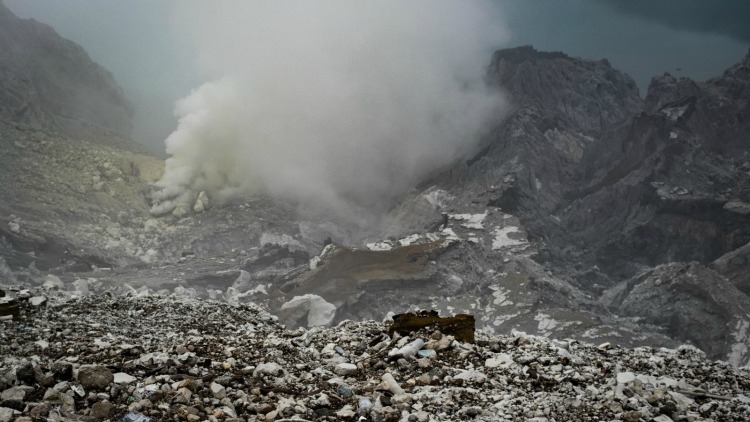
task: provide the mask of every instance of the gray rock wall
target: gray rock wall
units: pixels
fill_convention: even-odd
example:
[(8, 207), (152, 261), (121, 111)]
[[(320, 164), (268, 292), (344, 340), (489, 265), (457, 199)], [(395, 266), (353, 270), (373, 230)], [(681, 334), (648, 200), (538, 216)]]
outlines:
[(49, 26), (31, 19), (19, 19), (0, 1), (0, 118), (11, 121), (25, 123), (35, 128), (63, 132), (71, 136), (90, 135), (97, 129), (114, 132), (122, 136), (129, 137), (132, 129), (133, 107), (125, 97), (110, 72), (91, 60), (82, 47), (60, 36)]

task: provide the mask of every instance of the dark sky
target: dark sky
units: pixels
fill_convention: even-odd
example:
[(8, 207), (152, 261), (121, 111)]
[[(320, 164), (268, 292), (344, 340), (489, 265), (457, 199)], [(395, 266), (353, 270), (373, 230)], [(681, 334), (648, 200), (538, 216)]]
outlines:
[[(492, 3), (503, 12), (504, 22), (500, 19), (497, 24), (508, 29), (509, 41), (498, 43), (497, 48), (530, 44), (541, 50), (557, 50), (575, 56), (594, 59), (607, 58), (613, 66), (627, 72), (636, 80), (643, 96), (651, 76), (667, 72), (700, 80), (720, 75), (722, 71), (744, 57), (750, 46), (750, 0), (498, 0)], [(62, 35), (82, 45), (94, 60), (110, 69), (137, 109), (135, 138), (157, 150), (163, 149), (162, 142), (177, 125), (172, 111), (175, 100), (185, 96), (209, 77), (196, 65), (195, 48), (175, 23), (175, 9), (190, 7), (190, 0), (65, 0), (5, 0), (6, 5), (19, 16), (33, 18), (51, 25)]]

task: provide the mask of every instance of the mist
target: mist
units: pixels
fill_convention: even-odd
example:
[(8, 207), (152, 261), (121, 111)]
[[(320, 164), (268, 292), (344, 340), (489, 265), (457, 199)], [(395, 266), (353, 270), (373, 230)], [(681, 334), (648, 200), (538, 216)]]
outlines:
[(199, 192), (204, 191), (213, 199), (222, 200), (239, 193), (262, 193), (299, 202), (302, 207), (344, 215), (377, 214), (431, 171), (446, 165), (472, 150), (489, 118), (503, 113), (502, 94), (487, 88), (483, 80), (489, 55), (508, 38), (495, 7), (484, 1), (328, 1), (304, 1), (184, 3), (175, 10), (175, 25), (197, 47), (200, 70), (212, 78), (176, 103), (178, 127), (166, 140), (167, 159), (165, 175), (157, 184), (152, 212), (158, 214), (169, 212), (179, 203), (191, 204)]

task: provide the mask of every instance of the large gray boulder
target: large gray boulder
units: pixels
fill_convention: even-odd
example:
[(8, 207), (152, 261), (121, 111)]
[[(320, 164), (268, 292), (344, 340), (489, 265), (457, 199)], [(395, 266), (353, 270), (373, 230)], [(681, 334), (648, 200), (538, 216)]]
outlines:
[(78, 380), (84, 389), (89, 390), (102, 390), (108, 387), (114, 380), (114, 375), (109, 369), (103, 366), (93, 365), (87, 365), (81, 367), (78, 372)]

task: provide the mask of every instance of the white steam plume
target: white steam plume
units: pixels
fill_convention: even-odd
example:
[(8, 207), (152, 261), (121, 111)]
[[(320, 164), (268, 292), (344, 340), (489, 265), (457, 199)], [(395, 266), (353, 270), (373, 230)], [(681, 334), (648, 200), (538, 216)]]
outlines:
[(401, 0), (352, 0), (294, 1), (265, 1), (177, 2), (176, 23), (193, 37), (199, 50), (201, 66), (216, 80), (202, 85), (176, 104), (179, 126), (168, 138), (166, 171), (154, 196), (153, 213), (169, 212), (178, 202), (189, 202), (200, 190), (218, 198), (236, 192), (259, 192), (294, 199), (307, 206), (337, 209), (342, 212), (387, 207), (395, 196), (406, 191), (429, 172), (454, 160), (475, 143), (485, 121), (499, 112), (501, 99), (482, 84), (492, 48), (505, 41), (504, 27), (489, 2), (460, 0), (405, 1)]

